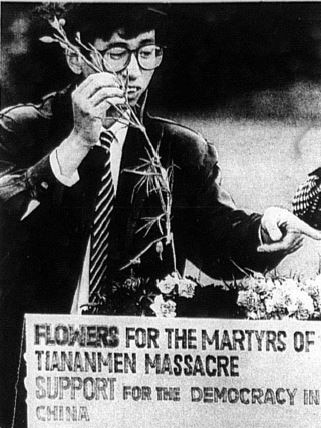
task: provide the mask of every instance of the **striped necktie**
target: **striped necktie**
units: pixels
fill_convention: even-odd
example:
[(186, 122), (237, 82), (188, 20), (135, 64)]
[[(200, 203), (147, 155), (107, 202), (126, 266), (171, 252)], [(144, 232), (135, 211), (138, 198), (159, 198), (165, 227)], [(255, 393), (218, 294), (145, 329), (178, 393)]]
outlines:
[(102, 146), (106, 151), (106, 158), (98, 192), (96, 200), (92, 232), (91, 237), (89, 283), (90, 284), (89, 301), (93, 302), (95, 301), (100, 288), (100, 283), (106, 273), (107, 267), (108, 250), (109, 244), (109, 226), (112, 214), (114, 202), (114, 187), (112, 179), (110, 163), (110, 147), (114, 137), (112, 133), (110, 132), (103, 131), (100, 136), (100, 142)]

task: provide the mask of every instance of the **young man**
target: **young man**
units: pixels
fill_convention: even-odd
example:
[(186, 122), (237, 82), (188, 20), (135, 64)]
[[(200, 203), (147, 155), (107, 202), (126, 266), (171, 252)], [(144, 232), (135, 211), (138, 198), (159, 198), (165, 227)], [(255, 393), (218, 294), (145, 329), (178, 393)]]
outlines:
[[(3, 425), (11, 419), (15, 377), (23, 316), (27, 312), (62, 313), (79, 312), (79, 307), (92, 299), (91, 290), (100, 288), (99, 281), (109, 281), (119, 274), (119, 267), (127, 262), (157, 236), (156, 230), (147, 236), (141, 231), (142, 219), (158, 212), (158, 198), (147, 195), (144, 188), (134, 192), (138, 177), (122, 171), (137, 167), (145, 155), (146, 140), (140, 131), (114, 120), (115, 106), (125, 104), (125, 93), (118, 77), (128, 80), (128, 102), (142, 118), (151, 142), (159, 146), (162, 163), (166, 167), (174, 163), (172, 222), (176, 248), (178, 270), (183, 271), (187, 257), (211, 277), (230, 277), (237, 273), (236, 265), (258, 270), (272, 267), (287, 254), (296, 250), (301, 245), (303, 233), (318, 239), (321, 235), (284, 210), (270, 207), (262, 216), (237, 210), (230, 197), (220, 186), (217, 155), (214, 147), (193, 131), (170, 121), (151, 117), (141, 107), (155, 69), (161, 63), (163, 52), (158, 40), (159, 17), (157, 11), (147, 5), (85, 4), (75, 6), (73, 12), (66, 16), (66, 29), (71, 39), (79, 31), (83, 42), (92, 43), (116, 73), (95, 73), (82, 58), (66, 50), (67, 64), (76, 76), (75, 82), (62, 91), (44, 97), (40, 104), (19, 105), (5, 109), (1, 114), (0, 145), (1, 255), (0, 279), (1, 299), (1, 349), (11, 350), (1, 355), (1, 401), (5, 406)], [(161, 277), (172, 271), (172, 261), (165, 251), (161, 259), (154, 245), (142, 257), (138, 268), (141, 276)], [(103, 147), (106, 130), (113, 139), (109, 150)], [(151, 51), (154, 56), (152, 61), (147, 58)]]

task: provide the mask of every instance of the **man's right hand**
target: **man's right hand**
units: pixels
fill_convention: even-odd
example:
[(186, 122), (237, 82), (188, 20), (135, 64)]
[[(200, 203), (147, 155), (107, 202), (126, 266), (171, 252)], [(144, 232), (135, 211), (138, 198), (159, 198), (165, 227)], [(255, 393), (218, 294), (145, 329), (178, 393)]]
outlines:
[(72, 93), (72, 99), (74, 122), (74, 127), (72, 132), (73, 136), (77, 140), (78, 144), (86, 147), (90, 147), (97, 143), (101, 131), (102, 121), (105, 119), (107, 111), (114, 105), (125, 103), (124, 93), (120, 86), (119, 80), (111, 73), (103, 72), (105, 73), (97, 73), (89, 75)]
[(57, 147), (56, 156), (59, 167), (60, 174), (65, 177), (74, 177), (80, 164), (87, 155), (89, 151), (99, 140), (102, 124), (109, 110), (111, 117), (113, 114), (112, 106), (125, 103), (124, 93), (116, 77), (110, 73), (99, 73), (88, 76), (72, 93), (72, 101), (74, 121), (73, 129), (70, 135)]

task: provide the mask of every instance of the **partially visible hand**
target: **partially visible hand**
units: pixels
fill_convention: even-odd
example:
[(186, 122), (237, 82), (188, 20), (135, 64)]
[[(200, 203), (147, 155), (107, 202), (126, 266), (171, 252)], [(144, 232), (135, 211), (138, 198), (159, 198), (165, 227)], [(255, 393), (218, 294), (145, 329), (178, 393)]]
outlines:
[(90, 150), (99, 140), (102, 126), (106, 121), (106, 115), (112, 117), (109, 127), (113, 122), (115, 109), (114, 105), (124, 104), (125, 100), (124, 93), (120, 86), (118, 79), (112, 73), (97, 73), (89, 76), (72, 92), (72, 101), (74, 124), (72, 131), (69, 135), (57, 148), (56, 156), (59, 164), (60, 171), (63, 176), (70, 177), (76, 172), (79, 166)]
[(113, 74), (105, 72), (93, 74), (89, 76), (76, 88), (72, 94), (72, 98), (74, 122), (73, 135), (85, 146), (91, 146), (97, 143), (101, 129), (102, 123), (106, 116), (106, 112), (114, 105), (125, 103), (124, 93), (120, 86), (119, 82)]
[(314, 229), (290, 212), (284, 209), (276, 207), (271, 207), (266, 209), (261, 220), (261, 225), (264, 244), (258, 247), (257, 251), (270, 253), (275, 252), (282, 252), (285, 254), (291, 254), (302, 246), (304, 236), (307, 236), (317, 240), (321, 240), (321, 231)]

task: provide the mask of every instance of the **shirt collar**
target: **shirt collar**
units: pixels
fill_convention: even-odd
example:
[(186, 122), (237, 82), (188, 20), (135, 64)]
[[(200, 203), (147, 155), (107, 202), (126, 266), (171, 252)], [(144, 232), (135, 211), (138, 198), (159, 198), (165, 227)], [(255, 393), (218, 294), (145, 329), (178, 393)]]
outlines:
[[(114, 124), (113, 124), (107, 129), (105, 130), (113, 134), (114, 138), (114, 142), (118, 143), (122, 141), (123, 141), (124, 137), (126, 136), (129, 124), (129, 115), (124, 115), (121, 121), (116, 120)], [(95, 145), (100, 146), (101, 145), (100, 141), (98, 141)], [(101, 132), (102, 132), (104, 128), (102, 126)]]
[(110, 132), (114, 135), (116, 142), (117, 140), (117, 136), (121, 134), (126, 131), (129, 125), (129, 119), (128, 121), (127, 119), (125, 124), (122, 120), (121, 122), (117, 121), (107, 130)]

